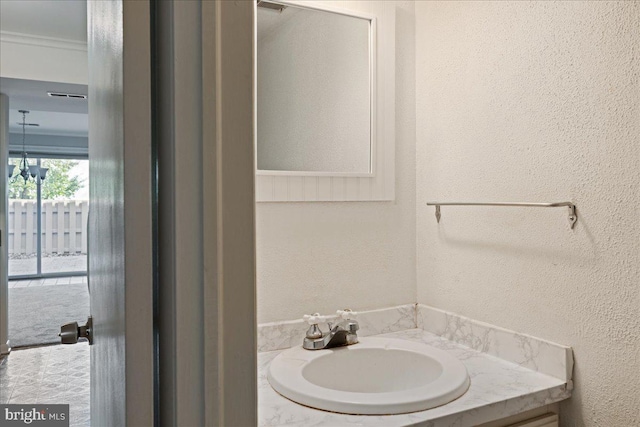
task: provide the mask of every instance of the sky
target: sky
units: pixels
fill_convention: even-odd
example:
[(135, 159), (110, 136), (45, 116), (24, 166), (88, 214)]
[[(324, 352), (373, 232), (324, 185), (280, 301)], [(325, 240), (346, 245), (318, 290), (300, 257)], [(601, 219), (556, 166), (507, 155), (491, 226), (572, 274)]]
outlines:
[(70, 176), (77, 175), (83, 183), (83, 187), (70, 199), (77, 200), (89, 200), (89, 160), (78, 160), (79, 163), (69, 171)]

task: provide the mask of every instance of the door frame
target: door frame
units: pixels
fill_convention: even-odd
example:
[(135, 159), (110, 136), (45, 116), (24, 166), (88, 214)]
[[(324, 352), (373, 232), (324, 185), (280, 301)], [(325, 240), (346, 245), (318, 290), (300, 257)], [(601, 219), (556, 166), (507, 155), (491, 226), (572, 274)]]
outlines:
[[(123, 150), (125, 233), (124, 253), (136, 257), (135, 263), (124, 257), (126, 290), (124, 310), (124, 332), (117, 331), (126, 349), (124, 407), (114, 407), (126, 425), (170, 425), (245, 426), (257, 425), (257, 373), (255, 247), (255, 142), (253, 53), (255, 2), (229, 1), (151, 2), (147, 0), (132, 2), (120, 0), (113, 2), (90, 2), (91, 8), (103, 15), (101, 33), (111, 43), (123, 43), (101, 51), (122, 52), (124, 141)], [(92, 417), (98, 424), (114, 425), (106, 409), (114, 403), (93, 396), (92, 387)], [(90, 288), (110, 286), (90, 269)], [(91, 358), (100, 344), (100, 319), (93, 315), (96, 335)], [(141, 228), (150, 238), (138, 239), (131, 231)], [(119, 3), (123, 14), (114, 13), (114, 4)], [(93, 205), (90, 222), (98, 222)], [(153, 263), (150, 279), (146, 263)], [(123, 29), (121, 42), (117, 40), (118, 29)], [(145, 161), (143, 173), (135, 166)], [(91, 75), (106, 72), (98, 67)], [(89, 260), (96, 260), (95, 247)], [(97, 46), (106, 41), (96, 37)]]
[(203, 121), (203, 153), (200, 166), (205, 172), (211, 164), (215, 164), (215, 179), (206, 171), (203, 178), (204, 212), (216, 212), (215, 216), (205, 214), (203, 230), (205, 237), (204, 254), (205, 349), (205, 391), (205, 425), (218, 426), (241, 426), (258, 425), (257, 372), (257, 334), (255, 212), (256, 118), (255, 101), (255, 18), (257, 1), (206, 1), (202, 3), (202, 32), (201, 53), (203, 60), (203, 113), (205, 118), (216, 118)]
[(257, 371), (255, 247), (255, 149), (253, 45), (255, 1), (200, 1), (188, 2), (155, 2), (155, 40), (154, 129), (159, 159), (158, 238), (159, 250), (160, 362), (159, 366), (161, 425), (249, 426), (257, 424)]
[[(3, 185), (3, 190), (0, 195), (0, 358), (8, 356), (11, 350), (8, 334), (8, 214), (8, 185)], [(9, 99), (7, 95), (0, 93), (0, 179), (8, 179), (8, 172), (7, 166), (8, 162), (9, 144)]]
[[(95, 10), (103, 15), (100, 31), (110, 50), (96, 51), (89, 37), (90, 60), (99, 55), (116, 55), (126, 80), (119, 120), (124, 122), (122, 147), (125, 188), (124, 203), (125, 224), (129, 224), (123, 243), (125, 254), (144, 254), (123, 264), (119, 286), (126, 291), (122, 327), (94, 320), (96, 345), (92, 346), (92, 362), (103, 333), (114, 334), (126, 349), (126, 364), (118, 374), (124, 379), (123, 396), (109, 395), (97, 400), (92, 377), (92, 420), (98, 425), (109, 425), (108, 412), (118, 412), (127, 425), (190, 425), (182, 422), (199, 418), (207, 426), (248, 426), (257, 424), (257, 372), (255, 250), (255, 139), (253, 53), (255, 2), (233, 1), (155, 2), (115, 0), (111, 2), (89, 1), (89, 8), (112, 5), (112, 12)], [(167, 128), (151, 121), (153, 105), (169, 106)], [(0, 304), (6, 302), (7, 255), (1, 257)], [(0, 173), (6, 173), (8, 136), (0, 132)], [(189, 250), (195, 247), (183, 233), (186, 229), (200, 234), (197, 263)], [(99, 277), (105, 272), (89, 269), (90, 288), (112, 286)], [(0, 305), (0, 345), (6, 340), (6, 310)], [(161, 255), (165, 256), (173, 275), (163, 278), (159, 273)], [(170, 39), (159, 41), (158, 19), (165, 19)], [(180, 184), (199, 181), (198, 191), (179, 194)], [(2, 125), (9, 100), (0, 95), (0, 130)], [(157, 155), (165, 148), (177, 155), (163, 164)], [(6, 231), (6, 207), (0, 199), (0, 226)], [(131, 228), (138, 224), (149, 237), (137, 240)], [(170, 195), (180, 197), (176, 206), (162, 202)], [(163, 85), (152, 73), (169, 72)], [(163, 18), (158, 6), (171, 4), (171, 10)], [(170, 180), (165, 184), (155, 179), (168, 171)], [(0, 252), (6, 250), (6, 233), (2, 233)], [(187, 152), (174, 150), (182, 144), (187, 137)], [(181, 225), (168, 230), (159, 226), (165, 223)], [(172, 243), (161, 254), (163, 238)], [(168, 407), (160, 413), (159, 401), (169, 402)], [(196, 217), (199, 221), (186, 225), (182, 220)], [(96, 114), (107, 114), (104, 102)], [(144, 172), (133, 167), (143, 161)], [(164, 54), (164, 68), (156, 61)], [(105, 71), (96, 66), (93, 76)], [(163, 134), (165, 147), (158, 145)], [(160, 342), (170, 343), (163, 351)], [(183, 114), (186, 107), (192, 115)]]

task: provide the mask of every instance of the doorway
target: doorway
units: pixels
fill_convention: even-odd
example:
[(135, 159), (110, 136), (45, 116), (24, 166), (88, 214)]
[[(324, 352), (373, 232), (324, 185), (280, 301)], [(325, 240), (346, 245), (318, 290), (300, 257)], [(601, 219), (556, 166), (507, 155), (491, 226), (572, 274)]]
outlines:
[[(10, 2), (0, 1), (0, 54), (3, 63), (0, 72), (0, 134), (3, 179), (2, 210), (2, 277), (0, 283), (0, 344), (5, 344), (0, 362), (0, 404), (33, 405), (41, 403), (70, 405), (70, 425), (89, 426), (90, 354), (88, 343), (73, 346), (51, 345), (60, 343), (60, 325), (73, 321), (86, 322), (89, 311), (87, 271), (88, 156), (88, 92), (86, 33), (86, 3), (76, 1), (46, 1)], [(43, 181), (40, 174), (29, 174), (26, 184), (20, 173), (20, 163), (25, 152), (28, 164), (41, 172), (47, 168)], [(24, 134), (21, 124), (24, 116), (20, 110), (26, 111), (26, 122), (39, 126), (27, 126)]]
[[(17, 172), (8, 180), (8, 211), (9, 339), (14, 348), (59, 343), (58, 332), (59, 326), (71, 320), (81, 321), (87, 318), (90, 312), (87, 279), (87, 225), (89, 205), (89, 162), (85, 157), (43, 154), (26, 158), (26, 163), (46, 171), (45, 180), (38, 174), (26, 180)], [(21, 152), (11, 152), (8, 166), (18, 171), (26, 164)]]

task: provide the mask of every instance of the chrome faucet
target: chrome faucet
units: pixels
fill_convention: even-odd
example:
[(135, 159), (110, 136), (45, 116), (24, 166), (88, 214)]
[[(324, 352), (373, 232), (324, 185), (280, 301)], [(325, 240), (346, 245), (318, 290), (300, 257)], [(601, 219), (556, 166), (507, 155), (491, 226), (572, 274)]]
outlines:
[(324, 332), (319, 328), (318, 323), (322, 323), (327, 321), (326, 316), (321, 316), (317, 313), (313, 315), (305, 315), (304, 319), (310, 326), (303, 341), (303, 348), (309, 350), (317, 350), (349, 345), (358, 343), (357, 331), (359, 330), (359, 325), (357, 321), (353, 319), (357, 314), (349, 309), (344, 310), (339, 310), (336, 312), (339, 322), (334, 326), (328, 321), (329, 332)]

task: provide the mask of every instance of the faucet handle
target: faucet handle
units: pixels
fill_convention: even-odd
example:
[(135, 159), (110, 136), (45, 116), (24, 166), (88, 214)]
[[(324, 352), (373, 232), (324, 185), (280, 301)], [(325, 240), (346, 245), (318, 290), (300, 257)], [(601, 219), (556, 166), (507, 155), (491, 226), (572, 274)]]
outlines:
[(306, 333), (306, 339), (318, 339), (322, 338), (323, 334), (321, 330), (319, 329), (318, 324), (326, 321), (326, 316), (322, 316), (318, 313), (314, 313), (313, 315), (304, 315), (302, 319), (310, 325)]
[(313, 315), (304, 315), (302, 319), (310, 325), (317, 325), (318, 323), (322, 323), (326, 322), (326, 316), (322, 316), (318, 313), (314, 313)]
[(344, 310), (337, 310), (336, 312), (337, 316), (342, 318), (344, 320), (350, 320), (355, 319), (355, 318), (358, 314), (358, 312), (355, 312), (350, 309), (346, 309)]

